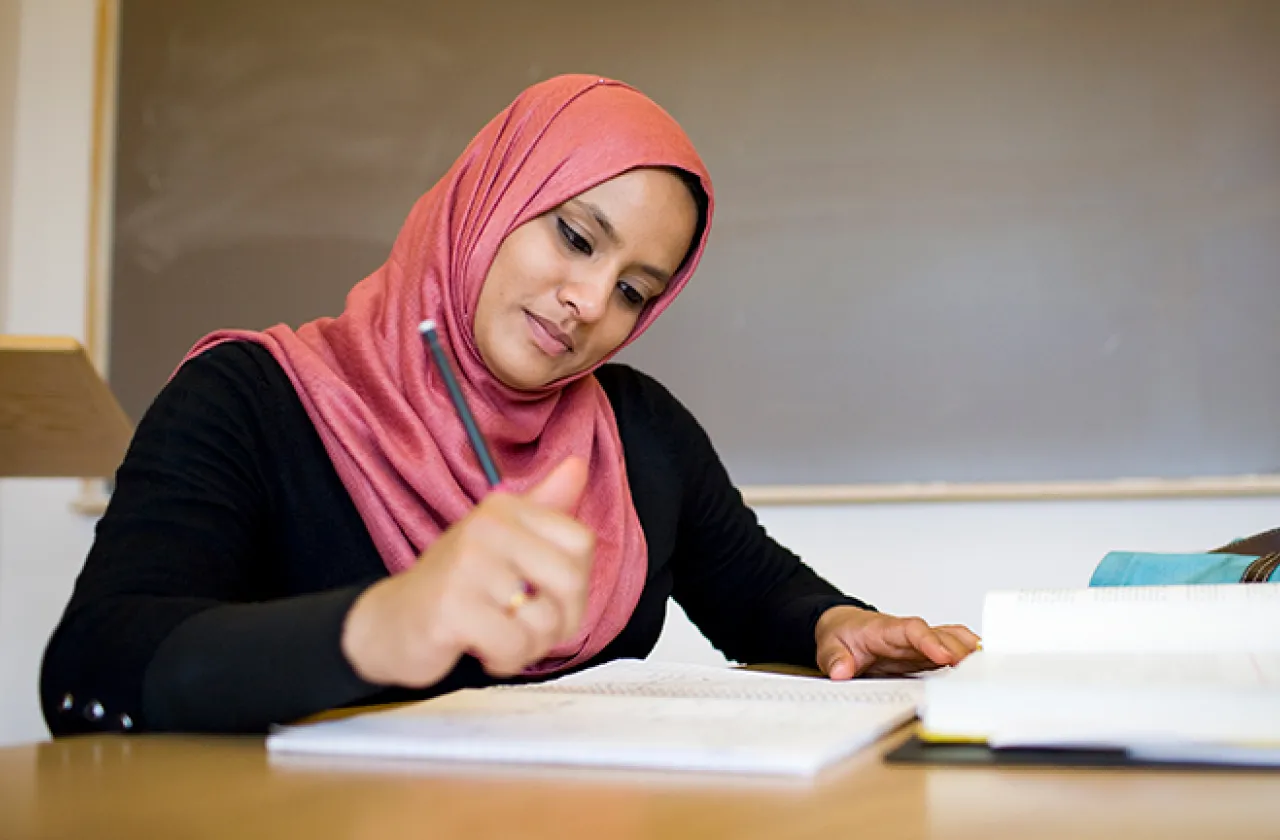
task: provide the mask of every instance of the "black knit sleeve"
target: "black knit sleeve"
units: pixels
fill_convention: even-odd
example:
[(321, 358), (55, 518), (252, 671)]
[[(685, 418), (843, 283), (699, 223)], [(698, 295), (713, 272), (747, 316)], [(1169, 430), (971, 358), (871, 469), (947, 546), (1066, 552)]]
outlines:
[(836, 604), (873, 609), (869, 604), (840, 592), (766, 532), (733, 483), (705, 430), (672, 393), (645, 376), (648, 396), (672, 449), (671, 461), (681, 473), (681, 505), (676, 549), (673, 558), (673, 596), (691, 620), (728, 659), (745, 663), (779, 663), (816, 667), (815, 627), (821, 614)]
[(359, 680), (340, 652), (340, 634), (345, 615), (360, 586), (277, 599), (268, 523), (272, 513), (259, 462), (264, 448), (255, 401), (264, 398), (249, 355), (234, 345), (221, 345), (185, 365), (160, 393), (139, 424), (116, 479), (112, 496), (68, 605), (46, 649), (41, 672), (41, 702), (46, 721), (53, 735), (109, 730), (262, 731), (273, 723), (351, 702), (378, 689)]

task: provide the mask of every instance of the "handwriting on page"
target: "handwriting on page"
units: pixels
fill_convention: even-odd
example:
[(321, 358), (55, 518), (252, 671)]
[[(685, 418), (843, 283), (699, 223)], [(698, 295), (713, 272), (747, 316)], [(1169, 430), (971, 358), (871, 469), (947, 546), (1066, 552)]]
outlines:
[(505, 690), (563, 694), (586, 694), (644, 698), (703, 699), (870, 705), (883, 705), (917, 701), (923, 697), (923, 683), (908, 679), (835, 682), (824, 679), (775, 675), (677, 663), (654, 663), (619, 660), (594, 669), (590, 673), (570, 676), (542, 684), (510, 686)]
[(919, 696), (922, 684), (911, 684), (903, 688), (888, 688), (861, 686), (847, 689), (832, 683), (834, 690), (824, 690), (816, 688), (750, 687), (729, 688), (722, 686), (687, 684), (670, 684), (646, 685), (602, 683), (582, 686), (562, 685), (526, 686), (518, 690), (554, 694), (584, 694), (655, 698), (748, 700), (799, 703), (888, 704), (906, 701), (912, 701)]
[(1166, 602), (1171, 600), (1171, 595), (1160, 587), (1099, 587), (1094, 590), (1064, 589), (1030, 590), (1017, 592), (1015, 596), (1016, 603), (1030, 605), (1100, 603), (1123, 602), (1129, 603), (1146, 602)]
[(1038, 589), (1017, 591), (1011, 594), (1018, 604), (1129, 603), (1157, 602), (1162, 603), (1240, 603), (1267, 602), (1280, 604), (1280, 585), (1230, 585), (1174, 586), (1148, 586), (1096, 587), (1084, 589)]

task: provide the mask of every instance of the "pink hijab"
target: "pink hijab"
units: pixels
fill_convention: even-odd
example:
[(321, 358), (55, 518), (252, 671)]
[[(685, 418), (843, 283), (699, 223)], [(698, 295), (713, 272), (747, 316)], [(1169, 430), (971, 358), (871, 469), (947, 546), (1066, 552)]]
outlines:
[(440, 324), (443, 345), (457, 367), (460, 385), (491, 448), (507, 490), (522, 492), (570, 454), (587, 459), (589, 481), (576, 515), (598, 535), (586, 613), (577, 636), (529, 670), (545, 674), (580, 664), (601, 651), (627, 624), (644, 586), (648, 566), (646, 545), (630, 492), (616, 420), (606, 394), (589, 370), (531, 393), (513, 390), (496, 379), (483, 363), (474, 340), (473, 321), (480, 290), (500, 244), (513, 229), (600, 183), (638, 166), (670, 166), (698, 176), (709, 199), (703, 235), (664, 293), (645, 310), (624, 346), (640, 335), (676, 297), (694, 271), (705, 246), (713, 202), (710, 178), (686, 134), (664, 110), (630, 86), (600, 77), (575, 75), (552, 78), (529, 88), (478, 133), (450, 169), (414, 206), (386, 263), (351, 289), (342, 314), (302, 324), (296, 331), (279, 324), (261, 332), (222, 330), (202, 338), (182, 361), (225, 341), (246, 340), (262, 344), (286, 371), (390, 573), (406, 571), (449, 525), (466, 515), (489, 490), (445, 386), (429, 358), (417, 327), (427, 317)]

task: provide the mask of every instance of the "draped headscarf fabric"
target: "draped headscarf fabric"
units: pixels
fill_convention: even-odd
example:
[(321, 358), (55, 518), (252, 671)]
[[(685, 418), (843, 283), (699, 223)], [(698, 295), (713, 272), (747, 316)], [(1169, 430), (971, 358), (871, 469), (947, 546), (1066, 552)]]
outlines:
[(674, 167), (697, 176), (706, 194), (707, 212), (701, 235), (667, 289), (645, 309), (623, 347), (642, 333), (678, 294), (696, 268), (705, 245), (714, 200), (708, 172), (682, 129), (663, 109), (629, 85), (596, 76), (558, 76), (526, 89), (475, 136), (444, 176), (415, 203), (385, 263), (351, 289), (342, 313), (291, 328), (279, 324), (264, 331), (222, 330), (201, 338), (183, 362), (225, 341), (253, 341), (265, 347), (286, 371), (390, 573), (408, 570), (449, 525), (463, 518), (490, 489), (439, 373), (432, 365), (417, 326), (426, 318), (436, 320), (465, 394), (503, 475), (503, 489), (520, 493), (570, 455), (587, 460), (589, 480), (575, 516), (595, 532), (597, 540), (586, 613), (577, 635), (528, 670), (534, 674), (555, 672), (587, 661), (615, 638), (630, 618), (646, 580), (648, 551), (630, 493), (615, 416), (602, 388), (588, 370), (535, 391), (518, 391), (503, 384), (485, 367), (476, 345), (472, 324), (481, 288), (498, 248), (511, 231), (598, 184), (637, 167)]

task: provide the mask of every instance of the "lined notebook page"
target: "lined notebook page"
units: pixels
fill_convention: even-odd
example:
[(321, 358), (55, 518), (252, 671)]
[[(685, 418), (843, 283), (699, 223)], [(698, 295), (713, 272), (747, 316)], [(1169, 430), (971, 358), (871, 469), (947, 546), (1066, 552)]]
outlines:
[(1079, 589), (1004, 591), (989, 593), (984, 603), (982, 631), (984, 649), (993, 653), (1160, 652), (1280, 651), (1280, 584), (1226, 584), (1220, 585), (1128, 587), (1099, 587)]
[(808, 678), (691, 664), (619, 660), (542, 684), (504, 687), (498, 690), (587, 694), (656, 698), (717, 699), (797, 703), (874, 704), (916, 703), (923, 695), (923, 682), (912, 679), (865, 679), (835, 682), (822, 678)]
[(565, 764), (735, 773), (809, 775), (867, 745), (913, 717), (923, 684), (912, 680), (831, 683), (818, 679), (758, 674), (727, 669), (622, 661), (543, 684), (466, 690), (397, 709), (305, 726), (280, 728), (268, 738), (268, 749), (277, 753), (532, 764)]

